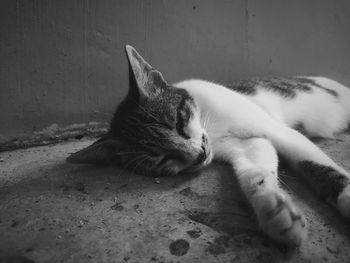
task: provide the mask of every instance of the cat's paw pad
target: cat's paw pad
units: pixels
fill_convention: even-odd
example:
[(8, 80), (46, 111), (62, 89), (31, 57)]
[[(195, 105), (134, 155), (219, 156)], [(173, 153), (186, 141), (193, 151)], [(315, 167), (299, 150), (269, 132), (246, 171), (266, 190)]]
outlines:
[(258, 219), (263, 231), (276, 241), (291, 246), (298, 246), (306, 239), (307, 235), (307, 229), (306, 222), (304, 217), (301, 213), (294, 205), (291, 201), (282, 195), (271, 193), (266, 197), (261, 200), (264, 200), (258, 213)]
[(339, 211), (346, 219), (350, 219), (350, 185), (344, 189), (338, 197), (337, 202), (337, 207)]

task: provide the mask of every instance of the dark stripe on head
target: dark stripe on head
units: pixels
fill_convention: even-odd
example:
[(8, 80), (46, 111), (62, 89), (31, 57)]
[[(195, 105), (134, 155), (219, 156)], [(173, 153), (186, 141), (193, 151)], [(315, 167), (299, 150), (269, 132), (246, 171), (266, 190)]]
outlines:
[(185, 126), (187, 125), (190, 118), (190, 114), (191, 114), (186, 106), (187, 101), (188, 100), (184, 99), (180, 102), (178, 109), (177, 110), (177, 116), (176, 129), (179, 135), (186, 139), (188, 139), (191, 137), (185, 133), (184, 130)]
[(344, 175), (337, 171), (333, 168), (329, 166), (325, 166), (311, 161), (304, 161), (299, 163), (299, 168), (304, 174), (305, 178), (317, 191), (322, 198), (326, 199), (330, 198), (333, 201), (335, 201), (340, 193), (343, 191), (346, 186), (350, 184), (350, 180)]

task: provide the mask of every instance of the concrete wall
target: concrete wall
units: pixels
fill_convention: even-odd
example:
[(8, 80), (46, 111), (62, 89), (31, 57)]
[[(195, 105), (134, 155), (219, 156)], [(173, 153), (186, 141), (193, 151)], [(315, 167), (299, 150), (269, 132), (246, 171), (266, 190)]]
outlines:
[(42, 129), (53, 123), (61, 125), (91, 121), (104, 121), (109, 119), (116, 105), (127, 92), (127, 65), (123, 46), (128, 43), (137, 48), (151, 64), (161, 70), (170, 83), (184, 78), (197, 77), (226, 83), (235, 78), (253, 75), (276, 74), (288, 75), (311, 74), (331, 76), (350, 85), (350, 0), (293, 0), (230, 0), (192, 0), (170, 1), (151, 0), (143, 1), (129, 0), (119, 1), (87, 0), (83, 1), (59, 0), (1, 0), (0, 8), (0, 134), (3, 140)]

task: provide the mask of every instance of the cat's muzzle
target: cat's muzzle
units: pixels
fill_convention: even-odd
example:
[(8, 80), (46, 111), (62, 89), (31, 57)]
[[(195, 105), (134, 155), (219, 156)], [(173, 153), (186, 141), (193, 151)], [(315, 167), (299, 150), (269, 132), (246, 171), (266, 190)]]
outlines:
[(198, 155), (194, 163), (180, 172), (184, 173), (188, 173), (197, 172), (203, 168), (207, 165), (210, 164), (213, 158), (212, 150), (210, 149), (208, 145), (204, 146), (203, 144), (202, 149), (202, 150)]
[(194, 165), (202, 165), (200, 164), (206, 165), (210, 163), (212, 158), (212, 154), (211, 150), (208, 145), (209, 144), (203, 144), (201, 147), (201, 151), (198, 155), (198, 156)]

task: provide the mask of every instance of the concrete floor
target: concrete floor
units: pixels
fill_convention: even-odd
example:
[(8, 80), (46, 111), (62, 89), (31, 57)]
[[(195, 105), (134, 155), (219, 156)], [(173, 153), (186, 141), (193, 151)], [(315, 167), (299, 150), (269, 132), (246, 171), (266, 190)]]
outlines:
[[(309, 226), (309, 239), (297, 250), (289, 251), (270, 242), (260, 231), (253, 216), (234, 179), (229, 168), (214, 163), (198, 175), (168, 177), (157, 179), (135, 175), (115, 167), (101, 167), (65, 164), (65, 159), (68, 154), (90, 144), (91, 140), (83, 139), (79, 141), (0, 153), (0, 262), (180, 262), (350, 262), (350, 225), (343, 220), (335, 210), (322, 202), (313, 194), (303, 182), (282, 170), (281, 174), (286, 187), (305, 213)], [(324, 141), (319, 144), (340, 163), (350, 171), (350, 133), (339, 136), (341, 140)]]

